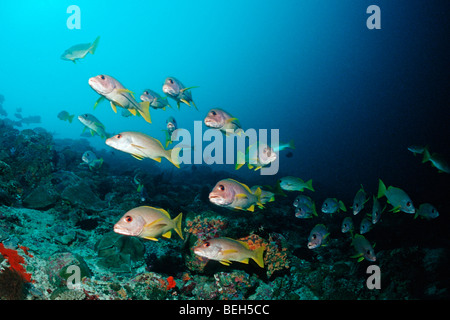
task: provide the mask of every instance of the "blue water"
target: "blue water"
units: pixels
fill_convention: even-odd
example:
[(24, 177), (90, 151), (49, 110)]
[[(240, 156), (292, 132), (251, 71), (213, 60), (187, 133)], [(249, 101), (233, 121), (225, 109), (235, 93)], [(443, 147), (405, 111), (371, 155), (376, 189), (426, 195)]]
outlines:
[[(286, 157), (287, 151), (280, 152), (280, 170), (276, 176), (261, 176), (244, 168), (236, 173), (232, 166), (214, 165), (214, 170), (227, 170), (249, 183), (274, 184), (277, 178), (288, 175), (313, 180), (317, 198), (338, 197), (350, 204), (361, 183), (370, 193), (376, 193), (379, 177), (387, 184), (404, 188), (410, 196), (424, 202), (428, 200), (448, 209), (449, 176), (425, 164), (406, 149), (411, 145), (426, 145), (450, 159), (449, 140), (449, 91), (448, 6), (441, 1), (305, 1), (293, 0), (271, 1), (89, 1), (4, 1), (0, 3), (1, 56), (0, 71), (0, 93), (6, 97), (3, 106), (11, 119), (17, 108), (21, 108), (23, 116), (40, 115), (43, 123), (22, 127), (43, 127), (53, 134), (55, 139), (79, 139), (84, 126), (75, 118), (72, 124), (57, 118), (58, 112), (65, 110), (72, 114), (92, 113), (104, 123), (108, 132), (140, 131), (164, 141), (165, 119), (174, 115), (180, 127), (192, 130), (194, 121), (202, 121), (211, 107), (220, 107), (238, 118), (244, 128), (279, 129), (281, 141), (295, 140), (293, 157)], [(192, 89), (193, 98), (199, 111), (182, 104), (181, 109), (150, 110), (152, 125), (137, 117), (126, 118), (114, 113), (106, 101), (93, 110), (93, 106), (99, 95), (88, 86), (88, 79), (99, 74), (110, 74), (138, 96), (147, 88), (161, 93), (165, 77), (174, 76)], [(102, 36), (97, 51), (74, 63), (59, 59), (64, 50), (75, 44), (91, 42), (98, 36)], [(376, 3), (381, 9), (381, 30), (370, 30), (366, 27), (367, 7)], [(73, 3), (81, 8), (81, 29), (68, 30), (66, 22), (70, 15), (65, 11)], [(156, 164), (147, 159), (141, 163), (125, 154), (130, 169), (138, 165), (151, 168)], [(87, 139), (94, 148), (112, 152), (97, 135)], [(161, 168), (177, 170), (163, 160)]]

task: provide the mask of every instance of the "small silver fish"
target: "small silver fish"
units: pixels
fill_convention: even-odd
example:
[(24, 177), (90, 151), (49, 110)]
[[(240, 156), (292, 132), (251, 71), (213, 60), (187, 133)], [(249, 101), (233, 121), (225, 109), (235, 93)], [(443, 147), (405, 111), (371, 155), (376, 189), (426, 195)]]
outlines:
[(353, 230), (353, 221), (351, 217), (345, 217), (343, 220), (341, 227), (342, 234), (343, 233), (352, 232)]
[(174, 77), (167, 77), (162, 88), (164, 93), (176, 101), (179, 110), (181, 101), (191, 107), (191, 104), (198, 110), (192, 98), (192, 93), (191, 95), (190, 89), (197, 87), (192, 87), (186, 88), (179, 80)]
[(354, 198), (352, 209), (353, 209), (353, 214), (356, 215), (364, 208), (364, 205), (368, 200), (366, 192), (365, 192), (363, 187), (361, 184), (361, 187), (357, 192)]
[(424, 204), (421, 204), (415, 214), (414, 218), (416, 218), (419, 216), (426, 219), (434, 219), (438, 217), (439, 215), (439, 213), (435, 207), (431, 204), (427, 203), (422, 203)]

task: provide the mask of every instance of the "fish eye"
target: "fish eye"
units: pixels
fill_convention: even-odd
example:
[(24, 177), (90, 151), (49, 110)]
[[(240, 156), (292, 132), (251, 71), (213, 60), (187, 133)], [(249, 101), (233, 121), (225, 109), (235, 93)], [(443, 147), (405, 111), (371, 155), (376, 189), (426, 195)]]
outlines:
[(324, 203), (323, 206), (326, 207), (329, 205), (326, 203)]
[(125, 219), (125, 221), (129, 223), (133, 221), (133, 218), (130, 216), (126, 216)]
[(144, 94), (147, 95), (149, 94), (148, 91), (144, 91)]
[(225, 189), (226, 188), (222, 185), (219, 185), (218, 188), (219, 190), (224, 191)]
[(312, 239), (316, 239), (316, 234), (313, 234), (312, 237)]
[(173, 79), (170, 79), (169, 77), (169, 81), (172, 85), (174, 83)]
[(407, 207), (410, 207), (411, 206), (411, 202), (408, 201), (406, 204)]
[(355, 207), (358, 208), (359, 206), (359, 204), (355, 204)]
[(99, 77), (103, 80), (105, 80), (105, 76), (103, 75), (102, 75)]
[(212, 113), (211, 114), (214, 116), (217, 114), (214, 110), (210, 112)]
[(348, 227), (347, 224), (344, 224), (344, 227)]
[(205, 242), (204, 245), (204, 247), (209, 247), (210, 245), (210, 243), (209, 242)]
[(371, 253), (370, 250), (367, 250), (366, 253), (368, 255), (372, 254)]
[(121, 134), (117, 134), (116, 138), (117, 136), (117, 139), (119, 139), (123, 136)]

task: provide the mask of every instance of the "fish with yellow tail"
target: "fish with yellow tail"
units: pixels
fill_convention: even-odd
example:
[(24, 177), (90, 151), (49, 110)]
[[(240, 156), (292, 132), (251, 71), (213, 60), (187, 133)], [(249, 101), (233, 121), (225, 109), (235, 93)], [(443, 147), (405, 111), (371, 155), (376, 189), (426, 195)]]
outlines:
[(423, 154), (422, 164), (428, 161), (430, 161), (432, 165), (433, 166), (438, 169), (439, 174), (440, 173), (450, 173), (450, 166), (448, 162), (441, 154), (435, 153), (431, 154), (428, 149), (429, 148), (425, 147)]
[(197, 246), (193, 250), (196, 255), (218, 261), (222, 264), (228, 266), (234, 261), (249, 264), (249, 259), (253, 259), (257, 263), (259, 267), (264, 268), (264, 261), (263, 257), (264, 251), (264, 247), (262, 246), (254, 250), (251, 250), (246, 242), (224, 237), (219, 237), (208, 240)]
[(303, 189), (308, 189), (312, 191), (315, 191), (312, 185), (312, 179), (309, 180), (305, 182), (300, 178), (291, 176), (287, 176), (278, 180), (278, 184), (281, 189), (287, 191), (299, 191), (303, 192), (305, 190)]
[(198, 110), (192, 98), (192, 94), (189, 90), (197, 87), (190, 87), (186, 88), (179, 80), (174, 77), (167, 77), (162, 88), (163, 92), (171, 98), (175, 100), (177, 104), (178, 109), (180, 109), (180, 101), (190, 106), (192, 105)]
[(149, 158), (161, 163), (161, 158), (165, 158), (179, 169), (179, 153), (182, 148), (165, 149), (159, 140), (139, 132), (123, 132), (106, 139), (105, 143), (109, 146), (121, 151), (131, 154), (135, 159), (141, 160), (145, 158)]
[(219, 181), (212, 190), (209, 195), (210, 202), (216, 205), (230, 209), (243, 210), (253, 212), (256, 204), (260, 208), (264, 208), (263, 204), (261, 201), (261, 189), (257, 187), (255, 192), (252, 192), (248, 186), (230, 178)]
[(307, 246), (309, 249), (313, 249), (317, 248), (321, 246), (326, 246), (326, 240), (330, 234), (326, 226), (322, 224), (317, 224), (311, 231), (308, 240)]
[(243, 131), (239, 122), (237, 118), (233, 117), (232, 115), (225, 111), (219, 108), (215, 108), (210, 110), (204, 120), (205, 125), (210, 128), (217, 129), (224, 133), (227, 137), (230, 133), (241, 135)]
[(61, 60), (71, 61), (76, 64), (76, 60), (77, 60), (85, 58), (88, 53), (93, 54), (94, 54), (97, 48), (100, 39), (99, 35), (94, 41), (93, 43), (78, 44), (71, 47), (64, 51), (64, 52), (61, 56)]
[(356, 258), (358, 262), (360, 262), (365, 259), (372, 262), (376, 261), (376, 255), (375, 255), (373, 247), (367, 239), (363, 236), (359, 234), (355, 234), (354, 238), (353, 236), (352, 244), (357, 252), (357, 254), (353, 256), (350, 257), (352, 258)]
[(140, 206), (125, 213), (114, 226), (114, 232), (124, 235), (133, 236), (150, 240), (157, 241), (159, 237), (167, 238), (171, 238), (172, 229), (184, 240), (181, 227), (182, 221), (182, 213), (173, 219), (171, 218), (169, 213), (164, 209), (147, 206)]
[(168, 107), (172, 107), (171, 106), (167, 100), (167, 97), (161, 97), (159, 94), (152, 90), (148, 89), (147, 88), (139, 98), (143, 101), (147, 101), (149, 102), (149, 106), (153, 108), (154, 109), (160, 109), (165, 110), (167, 106)]
[(151, 120), (149, 110), (149, 101), (137, 102), (134, 97), (133, 92), (127, 89), (116, 79), (110, 76), (101, 74), (103, 75), (98, 75), (89, 79), (89, 86), (101, 96), (95, 103), (94, 110), (100, 102), (105, 99), (109, 100), (112, 108), (115, 113), (117, 113), (117, 106), (126, 109), (134, 116), (138, 113), (150, 124)]
[(412, 201), (405, 191), (399, 188), (391, 186), (387, 188), (381, 179), (379, 179), (379, 184), (378, 193), (377, 197), (378, 199), (384, 196), (387, 198), (387, 202), (394, 207), (389, 211), (396, 212), (402, 211), (413, 215), (416, 211)]

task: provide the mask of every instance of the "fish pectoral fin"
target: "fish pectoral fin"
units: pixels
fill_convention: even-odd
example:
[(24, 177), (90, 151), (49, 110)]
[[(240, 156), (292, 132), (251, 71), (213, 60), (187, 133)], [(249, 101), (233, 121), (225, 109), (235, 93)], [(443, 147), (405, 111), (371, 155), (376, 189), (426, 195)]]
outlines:
[(397, 207), (392, 208), (390, 211), (394, 213), (400, 212), (401, 210), (400, 211), (401, 206), (397, 206)]
[(231, 263), (231, 261), (227, 260), (220, 260), (219, 262), (224, 265), (227, 266), (229, 266)]
[(357, 254), (349, 257), (352, 258), (359, 258), (363, 256), (363, 254), (361, 253), (359, 253)]
[(236, 253), (239, 251), (235, 249), (227, 249), (229, 250), (224, 250), (221, 252), (225, 255), (229, 254)]
[(242, 193), (241, 194), (237, 194), (236, 197), (238, 199), (247, 199), (248, 198), (246, 194)]
[(130, 145), (132, 146), (139, 149), (144, 149), (146, 148), (139, 145), (133, 144)]
[(171, 232), (169, 229), (169, 231), (162, 235), (162, 237), (169, 239), (171, 238)]
[(135, 159), (139, 160), (143, 160), (145, 158), (143, 156), (135, 154), (131, 154)]
[(105, 99), (105, 97), (104, 96), (100, 96), (97, 100), (94, 105), (94, 110), (96, 108), (99, 103)]
[(117, 113), (117, 109), (115, 103), (111, 101), (110, 103), (111, 107), (115, 113)]
[(358, 258), (357, 261), (358, 262), (360, 262), (364, 260), (364, 256), (362, 256)]
[(130, 91), (129, 89), (123, 88), (121, 89), (116, 89), (116, 92), (119, 93), (127, 93), (131, 94), (134, 99), (134, 92)]

